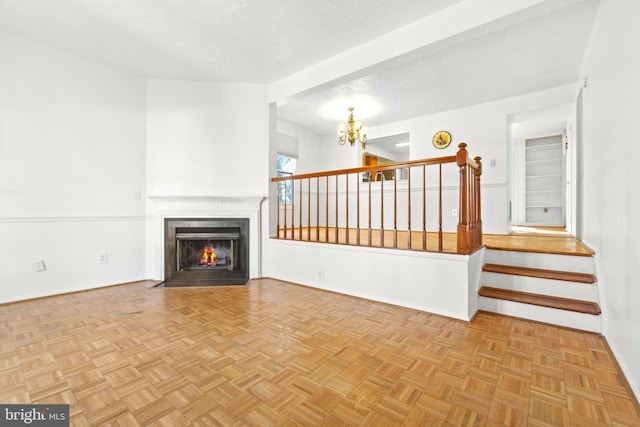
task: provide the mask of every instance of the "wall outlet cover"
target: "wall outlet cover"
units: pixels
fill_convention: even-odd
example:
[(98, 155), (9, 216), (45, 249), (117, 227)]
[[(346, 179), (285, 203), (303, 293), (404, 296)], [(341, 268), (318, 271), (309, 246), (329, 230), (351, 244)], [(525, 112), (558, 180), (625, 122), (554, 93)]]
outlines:
[(44, 261), (45, 260), (39, 260), (34, 263), (34, 269), (37, 273), (38, 272), (46, 271), (46, 265)]

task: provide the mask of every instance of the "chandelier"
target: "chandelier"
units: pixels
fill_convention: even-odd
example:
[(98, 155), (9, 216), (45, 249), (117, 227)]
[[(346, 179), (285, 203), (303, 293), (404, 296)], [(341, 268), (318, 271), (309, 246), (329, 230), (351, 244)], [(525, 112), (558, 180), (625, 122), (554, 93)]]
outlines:
[(360, 142), (364, 146), (367, 140), (367, 128), (361, 124), (361, 122), (355, 120), (353, 112), (354, 106), (347, 109), (350, 113), (347, 123), (340, 123), (338, 129), (338, 134), (339, 138), (338, 141), (340, 145), (344, 145), (348, 140), (352, 147), (356, 141)]

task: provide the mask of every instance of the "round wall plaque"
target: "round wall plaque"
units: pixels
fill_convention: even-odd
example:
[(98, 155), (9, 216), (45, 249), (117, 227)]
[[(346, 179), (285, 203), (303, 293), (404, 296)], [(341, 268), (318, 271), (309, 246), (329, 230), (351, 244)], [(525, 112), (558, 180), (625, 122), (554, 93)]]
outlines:
[(436, 132), (434, 136), (432, 141), (434, 146), (439, 149), (443, 149), (447, 147), (451, 142), (452, 138), (450, 133), (446, 131), (438, 131), (440, 132)]

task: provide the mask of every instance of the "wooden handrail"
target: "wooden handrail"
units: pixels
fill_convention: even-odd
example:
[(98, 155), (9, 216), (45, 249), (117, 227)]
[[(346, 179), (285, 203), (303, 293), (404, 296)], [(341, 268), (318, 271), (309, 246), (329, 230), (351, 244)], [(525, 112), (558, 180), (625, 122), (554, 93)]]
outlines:
[[(272, 182), (286, 181), (292, 179), (303, 179), (330, 176), (351, 174), (384, 170), (400, 169), (408, 167), (419, 166), (425, 166), (456, 162), (458, 156), (446, 156), (437, 158), (414, 160), (401, 162), (381, 164), (377, 165), (327, 171), (276, 177), (271, 178)], [(474, 167), (475, 163), (469, 158), (470, 166)]]
[[(364, 245), (390, 248), (470, 254), (482, 246), (481, 196), (480, 185), (482, 166), (480, 157), (470, 158), (465, 143), (460, 143), (457, 155), (393, 163), (270, 178), (279, 187), (276, 238), (327, 243)], [(443, 166), (450, 165), (457, 166), (459, 173), (458, 223), (455, 229), (456, 243), (452, 248), (443, 243), (444, 232), (443, 227)], [(427, 203), (427, 168), (437, 166), (438, 193), (436, 210)], [(412, 192), (421, 191), (422, 217), (420, 230), (412, 229)], [(389, 170), (394, 170), (393, 188), (389, 192), (389, 197), (385, 198), (384, 178), (372, 189), (372, 174)], [(398, 171), (407, 169), (406, 217), (398, 213), (399, 203), (405, 210), (405, 202), (399, 202), (400, 196), (398, 189)], [(290, 183), (290, 202), (284, 197), (284, 211), (281, 217), (280, 190), (283, 181)], [(355, 202), (349, 196), (349, 180), (354, 176), (357, 183)], [(437, 230), (432, 232), (427, 230), (427, 216), (437, 223)], [(416, 180), (418, 187), (412, 187), (411, 171), (422, 174), (422, 179)], [(390, 226), (385, 228), (385, 201), (394, 203), (386, 218)], [(360, 192), (360, 182), (368, 173), (368, 186)], [(406, 218), (406, 230), (399, 229), (398, 218)], [(314, 179), (316, 193), (313, 211), (311, 193)], [(355, 211), (357, 216), (354, 227), (349, 214)], [(399, 235), (406, 236), (406, 244), (399, 245)], [(329, 199), (329, 193), (335, 184), (335, 198)], [(434, 238), (428, 238), (427, 234), (437, 234), (437, 240), (430, 245)], [(379, 197), (379, 206), (372, 204), (373, 197)], [(373, 220), (380, 221), (379, 227), (373, 227)], [(373, 244), (374, 237), (378, 239), (379, 244)], [(321, 197), (321, 183), (325, 194)], [(307, 188), (307, 195), (303, 195), (303, 188)], [(354, 202), (357, 209), (349, 209)], [(294, 212), (297, 206), (299, 211), (297, 216)], [(422, 238), (414, 243), (412, 238)], [(330, 224), (330, 212), (334, 217)], [(335, 203), (331, 212), (330, 203)], [(385, 244), (385, 236), (388, 232), (388, 238)], [(305, 211), (308, 218), (302, 217)], [(316, 217), (312, 223), (312, 214)], [(288, 208), (292, 214), (287, 215)], [(360, 229), (361, 224), (367, 228)]]

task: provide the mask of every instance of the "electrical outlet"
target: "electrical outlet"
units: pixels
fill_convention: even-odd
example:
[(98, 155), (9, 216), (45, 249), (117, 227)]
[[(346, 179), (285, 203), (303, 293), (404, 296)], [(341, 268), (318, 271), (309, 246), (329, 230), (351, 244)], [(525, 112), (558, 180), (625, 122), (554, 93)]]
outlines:
[(496, 167), (496, 159), (490, 159), (490, 167)]
[(451, 213), (453, 217), (457, 217), (458, 215), (458, 210), (454, 208), (454, 209), (451, 210)]
[(44, 260), (39, 260), (34, 263), (34, 268), (35, 272), (39, 272), (46, 271), (46, 266)]
[(98, 263), (101, 264), (107, 264), (108, 262), (108, 253), (104, 252), (106, 253), (103, 253), (99, 254), (98, 259)]
[(134, 190), (132, 193), (132, 199), (136, 201), (142, 200), (141, 199), (141, 191), (139, 190)]
[(318, 280), (320, 281), (324, 281), (324, 272), (323, 270), (319, 270), (318, 273)]

